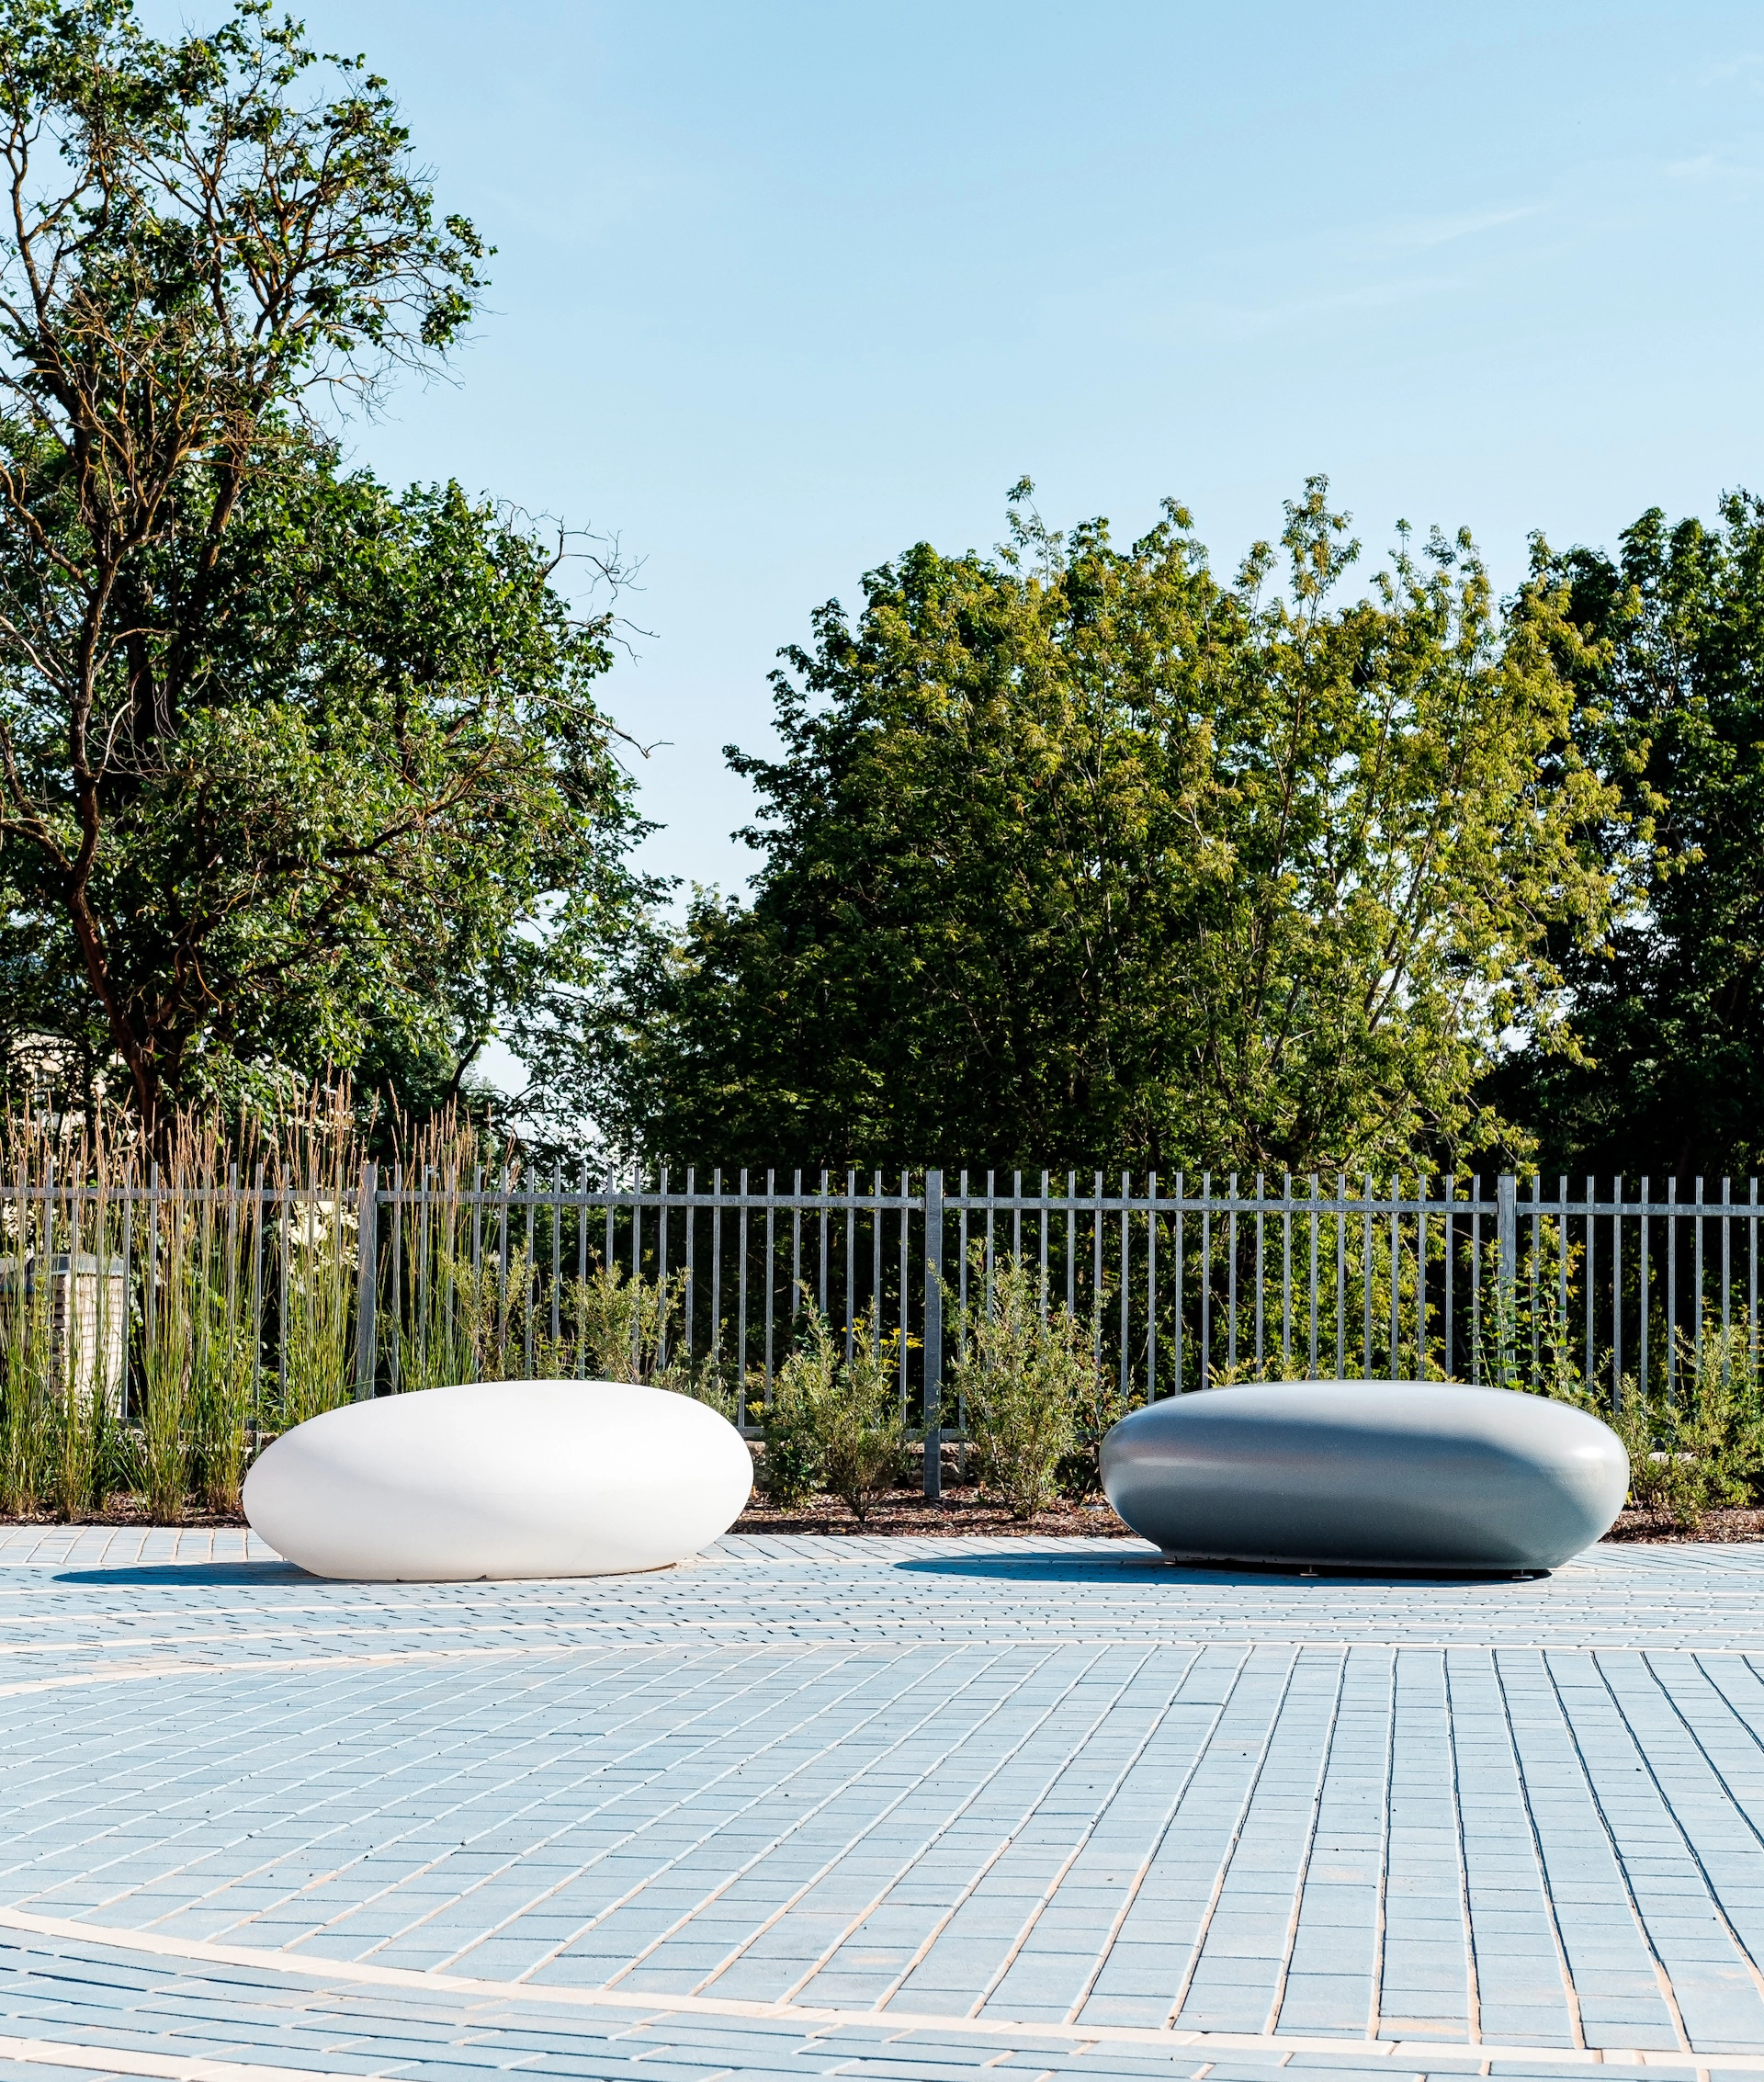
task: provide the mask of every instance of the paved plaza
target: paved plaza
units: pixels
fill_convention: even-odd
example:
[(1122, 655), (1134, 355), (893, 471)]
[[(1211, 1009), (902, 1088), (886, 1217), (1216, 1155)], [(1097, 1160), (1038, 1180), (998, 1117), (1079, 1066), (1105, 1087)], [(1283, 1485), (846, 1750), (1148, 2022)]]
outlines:
[(636, 1578), (450, 1587), (328, 1585), (285, 1567), (243, 1533), (0, 1531), (0, 2072), (266, 2082), (288, 2076), (629, 2077), (632, 2082), (819, 2076), (1270, 2079), (1275, 2067), (1343, 2075), (1569, 2076), (1613, 2061), (1672, 2076), (1764, 2073), (1764, 1547), (1604, 1547), (1545, 1580), (1413, 1583), (1170, 1569), (1137, 1542), (730, 1538), (694, 1566)]

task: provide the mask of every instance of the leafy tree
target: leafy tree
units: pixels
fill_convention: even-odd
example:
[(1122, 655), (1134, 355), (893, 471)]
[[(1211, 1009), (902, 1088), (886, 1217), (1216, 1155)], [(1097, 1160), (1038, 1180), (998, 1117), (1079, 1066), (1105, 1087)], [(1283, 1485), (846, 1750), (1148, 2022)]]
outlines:
[(774, 680), (781, 758), (728, 752), (763, 802), (748, 841), (765, 855), (751, 904), (701, 898), (675, 955), (635, 1001), (627, 1115), (631, 1138), (655, 1153), (697, 1160), (1127, 1164), (1170, 1169), (1380, 1167), (1479, 1144), (1500, 1131), (1472, 1094), (1507, 1028), (1522, 1021), (1555, 1040), (1559, 979), (1544, 934), (1596, 926), (1605, 881), (1576, 840), (1607, 798), (1566, 741), (1571, 694), (1555, 654), (1574, 645), (1558, 590), (1529, 585), (1501, 621), (1468, 539), (1400, 548), (1368, 599), (1334, 604), (1356, 549), (1317, 479), (1286, 516), (1287, 588), (1272, 588), (1272, 552), (1258, 546), (1233, 585), (1217, 581), (1179, 506), (1125, 552), (1097, 521), (1058, 540), (1019, 501), (999, 555), (946, 557), (925, 544), (868, 575), (855, 627), (831, 603)]
[[(556, 553), (508, 517), (447, 486), (391, 497), (366, 473), (340, 474), (329, 454), (307, 444), (252, 472), (212, 560), (213, 581), (199, 628), (183, 624), (185, 699), (152, 767), (117, 776), (83, 899), (102, 930), (108, 1005), (68, 987), (83, 972), (62, 881), (46, 848), (9, 842), (12, 900), (0, 947), (11, 1028), (84, 1036), (89, 1060), (102, 1061), (110, 1006), (151, 1048), (153, 1094), (274, 1097), (274, 1081), (346, 1064), (409, 1105), (446, 1104), (489, 1038), (580, 1022), (608, 943), (652, 892), (623, 866), (623, 851), (641, 831), (590, 685), (609, 662), (606, 619), (576, 620), (549, 582)], [(10, 705), (12, 756), (24, 793), (72, 814), (59, 707), (28, 685)], [(155, 599), (180, 598), (192, 580), (193, 538), (177, 530), (130, 572)]]
[(447, 1099), (492, 1032), (579, 1020), (602, 926), (644, 894), (617, 864), (638, 826), (589, 685), (608, 662), (606, 618), (574, 623), (550, 583), (556, 554), (453, 486), (397, 497), (342, 469), (321, 426), (401, 368), (440, 356), (471, 318), (485, 248), (465, 219), (438, 216), (385, 83), (355, 59), (321, 59), (256, 0), (211, 34), (154, 40), (122, 0), (0, 0), (0, 153), (12, 206), (0, 243), (0, 875), (7, 902), (0, 945), (8, 1024), (63, 1036), (76, 1080), (115, 1057), (143, 1115), (166, 1098), (256, 1089), (333, 1060), (419, 1098)]
[(1532, 1127), (1544, 1168), (1611, 1174), (1745, 1172), (1764, 1163), (1764, 502), (1741, 492), (1724, 500), (1715, 527), (1690, 518), (1671, 526), (1653, 508), (1622, 536), (1617, 557), (1585, 549), (1535, 552), (1536, 583), (1570, 591), (1569, 617), (1579, 631), (1567, 665), (1577, 685), (1576, 735), (1586, 758), (1610, 778), (1617, 803), (1597, 828), (1601, 853), (1622, 894), (1617, 917), (1605, 945), (1560, 949), (1583, 1049), (1578, 1057), (1524, 1051), (1490, 1083), (1489, 1095)]

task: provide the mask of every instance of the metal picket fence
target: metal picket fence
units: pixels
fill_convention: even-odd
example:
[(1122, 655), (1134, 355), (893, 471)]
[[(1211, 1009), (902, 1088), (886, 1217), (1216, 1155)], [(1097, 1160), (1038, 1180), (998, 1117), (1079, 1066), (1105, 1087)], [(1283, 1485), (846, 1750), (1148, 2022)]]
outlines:
[[(1137, 1177), (1071, 1172), (670, 1171), (616, 1178), (384, 1171), (371, 1165), (323, 1194), (232, 1175), (196, 1186), (0, 1183), (14, 1284), (31, 1261), (120, 1279), (132, 1322), (153, 1309), (174, 1216), (191, 1232), (193, 1194), (210, 1234), (241, 1239), (232, 1283), (266, 1378), (283, 1378), (307, 1277), (315, 1223), (334, 1273), (348, 1245), (347, 1378), (360, 1396), (417, 1385), (443, 1277), (492, 1311), (523, 1365), (568, 1371), (576, 1359), (576, 1284), (606, 1266), (671, 1292), (670, 1357), (734, 1387), (748, 1418), (761, 1414), (807, 1308), (817, 1308), (845, 1340), (887, 1344), (907, 1417), (933, 1443), (961, 1424), (944, 1392), (953, 1343), (1006, 1252), (1024, 1261), (1040, 1283), (1044, 1308), (1066, 1308), (1087, 1325), (1096, 1356), (1126, 1396), (1149, 1397), (1260, 1377), (1432, 1377), (1538, 1386), (1552, 1378), (1615, 1400), (1638, 1387), (1676, 1396), (1716, 1330), (1757, 1354), (1759, 1185), (1633, 1182), (1477, 1176), (1401, 1180)], [(925, 1486), (936, 1493), (940, 1456), (925, 1452)]]
[[(1550, 1373), (1618, 1399), (1627, 1381), (1676, 1396), (1710, 1329), (1743, 1324), (1757, 1352), (1758, 1182), (1664, 1187), (1491, 1176), (1377, 1181), (1213, 1178), (949, 1172), (933, 1168), (906, 1173), (693, 1170), (592, 1182), (478, 1177), (459, 1190), (478, 1260), (521, 1267), (543, 1304), (528, 1317), (567, 1341), (567, 1284), (598, 1262), (681, 1289), (676, 1355), (688, 1365), (710, 1363), (763, 1404), (805, 1307), (813, 1304), (851, 1343), (860, 1335), (890, 1346), (904, 1409), (931, 1439), (960, 1414), (944, 1408), (946, 1344), (1004, 1252), (1026, 1261), (1041, 1284), (1044, 1305), (1080, 1316), (1125, 1395), (1149, 1397), (1255, 1377), (1431, 1377), (1537, 1385)], [(360, 1194), (383, 1233), (364, 1236), (380, 1275), (361, 1284), (364, 1308), (401, 1303), (409, 1280), (386, 1248), (436, 1185), (394, 1174)], [(372, 1323), (361, 1345), (364, 1391), (370, 1352), (382, 1386), (398, 1384)], [(926, 1453), (925, 1483), (935, 1493), (938, 1456)]]

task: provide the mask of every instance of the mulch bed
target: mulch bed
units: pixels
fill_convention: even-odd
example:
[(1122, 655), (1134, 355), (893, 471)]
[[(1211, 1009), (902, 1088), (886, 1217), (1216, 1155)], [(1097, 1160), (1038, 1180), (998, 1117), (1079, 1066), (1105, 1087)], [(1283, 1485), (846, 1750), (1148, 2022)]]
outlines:
[(740, 1533), (898, 1535), (1088, 1536), (1133, 1537), (1131, 1531), (1104, 1502), (1083, 1504), (1063, 1500), (1028, 1523), (1012, 1519), (1007, 1508), (970, 1487), (946, 1485), (942, 1499), (933, 1502), (910, 1488), (885, 1492), (873, 1499), (864, 1522), (858, 1522), (843, 1501), (832, 1497), (819, 1498), (803, 1510), (787, 1513), (763, 1504), (750, 1505), (731, 1530)]
[[(1063, 1500), (1028, 1523), (1013, 1520), (1004, 1507), (970, 1486), (946, 1485), (943, 1499), (933, 1503), (913, 1488), (885, 1492), (875, 1499), (861, 1523), (837, 1498), (821, 1497), (801, 1511), (786, 1512), (757, 1502), (743, 1512), (732, 1530), (738, 1533), (884, 1536), (1046, 1536), (1133, 1537), (1131, 1531), (1105, 1503)], [(1613, 1542), (1764, 1542), (1764, 1508), (1712, 1510), (1697, 1531), (1681, 1530), (1666, 1513), (1625, 1509), (1606, 1538)], [(83, 1515), (76, 1523), (123, 1528), (152, 1525), (142, 1497), (118, 1493), (103, 1510)], [(243, 1516), (193, 1511), (182, 1522), (190, 1529), (243, 1526)], [(0, 1518), (0, 1524), (52, 1524), (53, 1515), (43, 1511), (26, 1518)]]
[(1742, 1542), (1764, 1540), (1764, 1509), (1747, 1507), (1713, 1510), (1706, 1513), (1699, 1529), (1684, 1530), (1664, 1512), (1625, 1509), (1606, 1538), (1614, 1542)]

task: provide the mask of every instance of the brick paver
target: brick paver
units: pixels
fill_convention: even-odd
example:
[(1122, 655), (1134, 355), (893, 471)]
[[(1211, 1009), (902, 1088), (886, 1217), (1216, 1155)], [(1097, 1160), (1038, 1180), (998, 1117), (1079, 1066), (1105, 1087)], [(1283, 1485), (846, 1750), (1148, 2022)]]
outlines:
[(1274, 2065), (1340, 2075), (1563, 2076), (1613, 2061), (1675, 2076), (1764, 2073), (1764, 1547), (1601, 1548), (1545, 1580), (1414, 1583), (1169, 1569), (1137, 1542), (730, 1538), (695, 1565), (643, 1578), (508, 1585), (332, 1586), (300, 1576), (244, 1533), (0, 1528), (0, 2057), (6, 2070), (267, 2082), (278, 2071), (444, 2081), (495, 2067), (582, 2077), (1179, 2076), (1264, 2082)]

